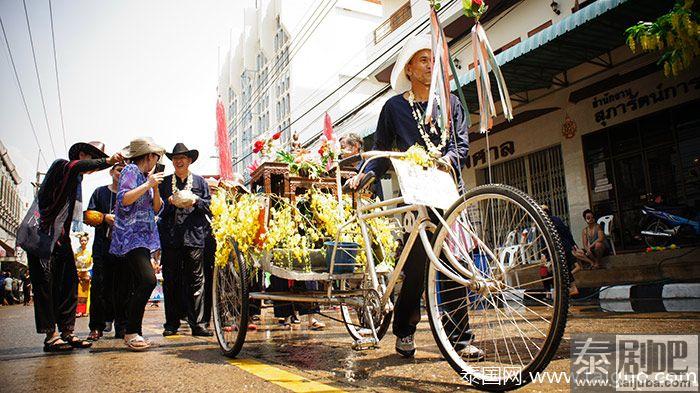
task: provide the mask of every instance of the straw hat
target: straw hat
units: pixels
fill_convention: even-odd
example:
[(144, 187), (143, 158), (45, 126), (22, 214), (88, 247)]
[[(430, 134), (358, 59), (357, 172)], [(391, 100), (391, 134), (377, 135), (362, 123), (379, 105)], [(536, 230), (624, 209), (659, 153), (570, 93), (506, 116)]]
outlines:
[(398, 56), (391, 74), (391, 85), (394, 91), (400, 94), (405, 92), (411, 89), (411, 83), (405, 73), (405, 68), (415, 54), (420, 51), (426, 49), (432, 49), (431, 38), (428, 34), (421, 34), (410, 38), (406, 41), (401, 51)]
[(131, 141), (129, 145), (122, 150), (121, 153), (123, 157), (129, 159), (137, 157), (150, 153), (154, 153), (160, 156), (164, 155), (165, 149), (155, 143), (152, 139), (148, 137), (138, 138)]
[(232, 180), (221, 180), (218, 185), (230, 189), (234, 188), (238, 189), (238, 191), (246, 193), (251, 193), (250, 189), (244, 184), (245, 182), (243, 177), (238, 173), (233, 173)]

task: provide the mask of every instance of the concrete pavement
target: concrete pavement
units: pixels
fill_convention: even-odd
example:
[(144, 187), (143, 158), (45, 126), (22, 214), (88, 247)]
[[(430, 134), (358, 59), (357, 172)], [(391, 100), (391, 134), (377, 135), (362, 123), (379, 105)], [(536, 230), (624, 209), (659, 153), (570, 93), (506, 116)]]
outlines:
[[(351, 340), (342, 325), (326, 320), (330, 328), (320, 332), (308, 330), (303, 324), (281, 329), (273, 318), (263, 318), (263, 325), (256, 332), (250, 332), (238, 360), (231, 361), (220, 354), (215, 338), (196, 338), (188, 335), (185, 329), (181, 335), (165, 338), (161, 336), (162, 308), (147, 308), (143, 334), (157, 345), (146, 353), (134, 353), (126, 350), (122, 341), (108, 338), (99, 341), (90, 350), (77, 350), (67, 354), (46, 354), (42, 352), (40, 335), (34, 333), (33, 308), (17, 305), (0, 308), (0, 392), (50, 391), (55, 392), (91, 392), (212, 391), (224, 392), (247, 391), (270, 393), (288, 391), (330, 391), (334, 389), (349, 391), (397, 391), (446, 392), (470, 390), (440, 356), (425, 319), (420, 323), (417, 338), (418, 352), (415, 359), (403, 359), (393, 353), (394, 337), (388, 334), (382, 342), (382, 348), (373, 351), (355, 352), (350, 348)], [(627, 314), (603, 312), (597, 306), (573, 307), (565, 338), (575, 333), (697, 333), (700, 329), (700, 313), (677, 313)], [(566, 339), (547, 371), (566, 371), (570, 368), (568, 343)], [(520, 391), (570, 391), (567, 384), (531, 384)], [(82, 336), (87, 335), (87, 318), (79, 318), (76, 331)], [(328, 309), (330, 315), (338, 314)]]

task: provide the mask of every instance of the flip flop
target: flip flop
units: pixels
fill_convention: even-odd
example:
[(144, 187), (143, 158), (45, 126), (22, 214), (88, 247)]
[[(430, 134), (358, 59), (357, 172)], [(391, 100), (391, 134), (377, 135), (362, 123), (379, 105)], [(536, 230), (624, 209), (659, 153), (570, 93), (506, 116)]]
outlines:
[(324, 330), (326, 326), (325, 324), (317, 320), (314, 320), (312, 324), (309, 325), (309, 329), (316, 331), (320, 330)]
[(71, 347), (81, 349), (88, 348), (92, 346), (92, 342), (86, 340), (82, 340), (73, 334), (68, 334), (70, 335), (61, 335), (61, 339), (62, 339), (68, 343)]
[(130, 350), (138, 352), (147, 350), (151, 345), (148, 341), (141, 336), (137, 335), (129, 340), (125, 340), (126, 345)]

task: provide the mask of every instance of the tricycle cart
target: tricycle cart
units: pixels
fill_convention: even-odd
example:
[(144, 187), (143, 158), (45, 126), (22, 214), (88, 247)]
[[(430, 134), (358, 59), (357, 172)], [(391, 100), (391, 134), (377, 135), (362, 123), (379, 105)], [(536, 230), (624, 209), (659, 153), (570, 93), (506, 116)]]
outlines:
[[(358, 197), (333, 238), (323, 240), (324, 248), (310, 252), (311, 263), (299, 270), (294, 251), (282, 249), (242, 250), (236, 235), (229, 238), (231, 252), (224, 264), (218, 263), (214, 271), (214, 317), (216, 336), (225, 356), (236, 357), (245, 339), (249, 315), (249, 300), (314, 303), (339, 306), (354, 349), (363, 350), (378, 347), (389, 326), (394, 305), (393, 292), (413, 245), (422, 248), (427, 258), (424, 285), (427, 297), (426, 307), (433, 336), (444, 358), (473, 387), (485, 390), (508, 390), (524, 385), (547, 366), (559, 346), (567, 318), (569, 276), (560, 239), (549, 218), (532, 198), (510, 186), (493, 184), (477, 187), (460, 196), (456, 192), (454, 172), (441, 161), (431, 159), (427, 169), (408, 160), (407, 153), (385, 152), (368, 152), (361, 154), (365, 164), (376, 159), (391, 159), (399, 179), (403, 196), (383, 201), (374, 201)], [(337, 170), (335, 179), (298, 180), (293, 193), (283, 168), (261, 167), (253, 178), (252, 185), (261, 184), (262, 197), (280, 198), (275, 192), (284, 192), (287, 199), (294, 199), (306, 188), (319, 187), (337, 195), (343, 193), (337, 185), (348, 175)], [(261, 269), (282, 279), (319, 282), (320, 290), (303, 292), (249, 291), (250, 269)], [(374, 250), (372, 236), (376, 236), (371, 220), (383, 217), (396, 224), (397, 236), (405, 241), (393, 267), (391, 254)], [(528, 228), (535, 237), (514, 253), (511, 233)], [(523, 272), (545, 261), (550, 267), (552, 277), (527, 279)], [(361, 241), (343, 243), (343, 232), (356, 225)], [(363, 178), (358, 190), (366, 188), (373, 178), (371, 173)], [(455, 189), (454, 194), (445, 183), (445, 176)], [(475, 346), (483, 355), (474, 358)], [(272, 226), (267, 210), (265, 223)], [(452, 200), (446, 204), (444, 199), (454, 195)], [(545, 281), (552, 290), (544, 291)]]

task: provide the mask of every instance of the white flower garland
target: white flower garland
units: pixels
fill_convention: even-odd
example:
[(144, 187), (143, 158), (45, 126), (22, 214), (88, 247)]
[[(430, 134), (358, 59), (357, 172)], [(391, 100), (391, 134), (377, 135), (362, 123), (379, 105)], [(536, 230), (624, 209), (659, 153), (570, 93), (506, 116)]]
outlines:
[[(419, 111), (414, 105), (415, 101), (415, 97), (413, 92), (409, 90), (408, 95), (408, 101), (410, 105), (413, 116), (417, 123), (417, 127), (427, 147), (429, 153), (436, 157), (442, 156), (442, 150), (446, 145), (448, 138), (448, 132), (443, 131), (441, 135), (441, 143), (436, 147), (432, 142), (424, 129)], [(431, 120), (430, 125), (430, 132), (437, 135), (437, 131), (435, 127), (434, 121)]]
[(183, 191), (191, 191), (192, 186), (193, 182), (193, 176), (191, 172), (188, 172), (188, 175), (186, 180), (185, 187), (181, 190), (178, 189), (176, 183), (177, 175), (173, 173), (172, 180), (172, 193), (175, 194), (176, 192)]

